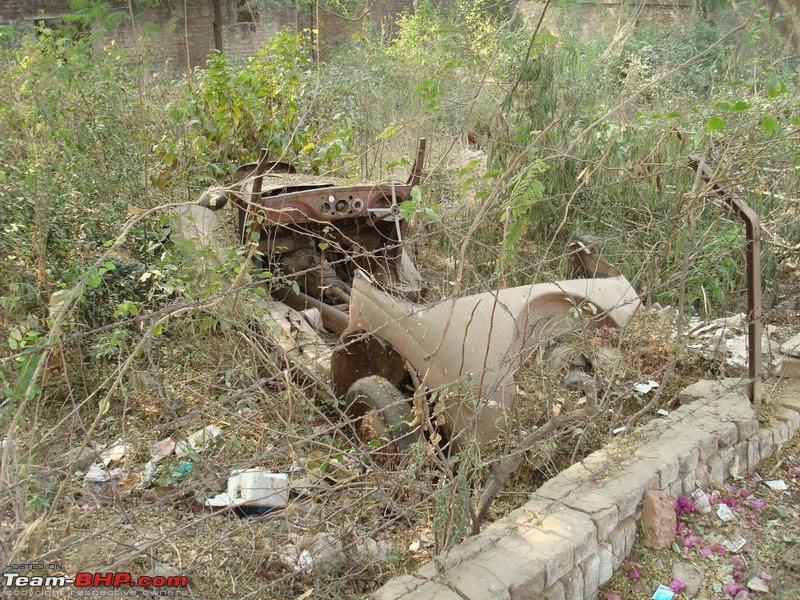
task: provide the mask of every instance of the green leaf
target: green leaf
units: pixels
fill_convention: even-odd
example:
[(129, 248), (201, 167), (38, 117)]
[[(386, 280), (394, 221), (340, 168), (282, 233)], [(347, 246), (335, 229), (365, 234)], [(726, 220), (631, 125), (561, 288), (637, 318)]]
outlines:
[(716, 117), (711, 117), (707, 120), (706, 127), (707, 131), (715, 131), (723, 129), (725, 125), (725, 121), (723, 118), (714, 116)]
[(736, 111), (743, 111), (747, 110), (751, 107), (750, 106), (747, 102), (743, 101), (739, 100), (741, 101), (738, 101), (732, 105), (731, 110)]
[(397, 134), (403, 127), (403, 124), (397, 123), (393, 123), (388, 126), (381, 132), (376, 136), (376, 141), (381, 141), (381, 140), (390, 138)]
[(778, 506), (773, 507), (773, 511), (777, 516), (781, 518), (785, 518), (789, 517), (789, 511), (787, 507), (780, 505)]
[(159, 324), (154, 327), (153, 332), (154, 335), (161, 335), (163, 331), (163, 324)]
[(416, 201), (408, 200), (399, 204), (400, 215), (403, 220), (408, 220), (416, 213), (418, 205)]
[(774, 98), (780, 95), (786, 94), (788, 91), (785, 84), (781, 81), (775, 78), (771, 78), (766, 80), (764, 84), (764, 88), (766, 95), (770, 98)]
[(723, 101), (721, 101), (716, 103), (714, 107), (715, 110), (725, 111), (729, 111), (732, 107), (730, 103)]
[(112, 261), (108, 260), (104, 262), (104, 266), (107, 271), (111, 271), (115, 269), (117, 265)]
[(761, 119), (761, 123), (764, 133), (767, 137), (772, 136), (778, 127), (778, 122), (776, 118), (770, 116), (766, 116)]

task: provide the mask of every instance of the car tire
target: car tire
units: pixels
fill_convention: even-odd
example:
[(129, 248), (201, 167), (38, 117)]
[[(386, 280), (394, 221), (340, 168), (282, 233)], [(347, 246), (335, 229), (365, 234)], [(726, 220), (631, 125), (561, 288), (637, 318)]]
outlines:
[(410, 405), (398, 389), (387, 380), (379, 376), (369, 376), (358, 380), (350, 387), (346, 395), (346, 413), (355, 420), (355, 429), (361, 441), (368, 444), (373, 441), (382, 439), (392, 444), (397, 452), (406, 452), (419, 437), (419, 427), (410, 428), (412, 410)]

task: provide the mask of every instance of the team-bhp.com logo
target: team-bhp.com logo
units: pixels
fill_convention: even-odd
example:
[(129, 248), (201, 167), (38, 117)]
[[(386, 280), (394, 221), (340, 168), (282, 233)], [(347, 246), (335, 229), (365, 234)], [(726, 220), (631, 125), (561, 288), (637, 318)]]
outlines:
[[(22, 575), (17, 570), (21, 568), (31, 568), (35, 565), (8, 565), (18, 569), (8, 569), (3, 573), (4, 593), (15, 596), (47, 595), (41, 592), (59, 590), (71, 585), (79, 590), (96, 591), (100, 588), (111, 588), (118, 591), (133, 588), (141, 588), (136, 590), (137, 596), (148, 589), (157, 588), (160, 596), (173, 594), (165, 593), (169, 590), (175, 591), (188, 586), (187, 576), (144, 576), (134, 577), (131, 573), (125, 572), (96, 573), (84, 572), (79, 572), (73, 577), (67, 577), (63, 575)], [(90, 593), (86, 595), (100, 595), (95, 593)]]

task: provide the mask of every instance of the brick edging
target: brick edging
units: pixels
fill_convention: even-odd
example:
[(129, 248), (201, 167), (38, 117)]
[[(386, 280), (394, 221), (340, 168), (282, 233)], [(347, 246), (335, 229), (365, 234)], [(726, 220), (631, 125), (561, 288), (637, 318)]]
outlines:
[(769, 426), (760, 428), (753, 409), (744, 394), (744, 380), (732, 379), (719, 382), (698, 382), (681, 393), (682, 398), (693, 397), (692, 391), (705, 395), (640, 428), (625, 438), (617, 439), (540, 486), (527, 503), (409, 575), (393, 578), (372, 595), (377, 600), (518, 600), (540, 597), (550, 600), (586, 600), (595, 598), (599, 587), (608, 580), (632, 550), (645, 489), (664, 490), (674, 494), (686, 494), (712, 480), (721, 482), (729, 476), (739, 476), (753, 470), (761, 459), (772, 455), (777, 446), (789, 440), (800, 426), (800, 399), (782, 400)]

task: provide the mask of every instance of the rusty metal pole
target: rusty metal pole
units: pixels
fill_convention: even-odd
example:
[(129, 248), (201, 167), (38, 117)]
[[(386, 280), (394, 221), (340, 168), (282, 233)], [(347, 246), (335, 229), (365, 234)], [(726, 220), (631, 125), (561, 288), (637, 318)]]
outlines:
[(748, 362), (749, 376), (752, 381), (751, 402), (757, 405), (762, 402), (762, 349), (761, 345), (762, 333), (762, 291), (761, 282), (760, 229), (760, 221), (759, 217), (748, 204), (734, 195), (731, 200), (746, 224), (746, 259), (748, 294)]
[[(263, 177), (266, 171), (268, 151), (265, 147), (260, 153), (259, 159), (251, 176), (254, 178), (251, 191), (248, 199), (240, 198), (236, 195), (234, 200), (238, 208), (238, 227), (240, 243), (244, 243), (247, 239), (247, 231), (248, 217), (255, 213), (256, 208), (259, 204), (262, 189)], [(254, 231), (260, 231), (260, 225), (252, 222), (250, 234)]]
[(760, 218), (744, 199), (738, 196), (732, 188), (727, 189), (717, 182), (713, 173), (701, 155), (691, 155), (689, 166), (699, 172), (701, 176), (737, 215), (745, 223), (746, 237), (745, 259), (747, 287), (748, 311), (747, 319), (748, 327), (748, 374), (750, 381), (750, 401), (758, 406), (762, 400), (762, 377), (763, 361), (761, 344), (762, 336), (762, 298), (760, 242)]

